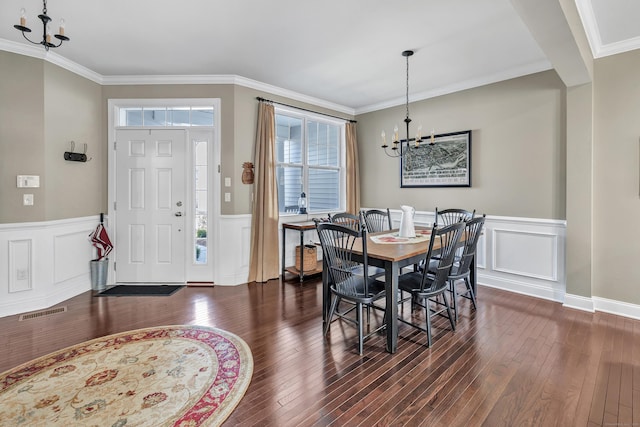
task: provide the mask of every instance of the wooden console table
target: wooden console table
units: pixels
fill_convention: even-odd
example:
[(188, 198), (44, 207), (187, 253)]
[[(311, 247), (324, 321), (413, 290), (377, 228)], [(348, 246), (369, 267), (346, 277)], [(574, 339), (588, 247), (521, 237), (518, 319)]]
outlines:
[[(322, 272), (322, 263), (316, 262), (316, 268), (310, 271), (304, 271), (304, 231), (315, 230), (316, 226), (314, 221), (306, 221), (304, 222), (300, 222), (282, 223), (282, 273), (283, 279), (286, 272), (299, 276), (300, 283), (304, 280), (305, 277), (317, 274)], [(294, 266), (289, 267), (285, 267), (286, 230), (298, 231), (300, 238), (300, 269), (298, 269)]]

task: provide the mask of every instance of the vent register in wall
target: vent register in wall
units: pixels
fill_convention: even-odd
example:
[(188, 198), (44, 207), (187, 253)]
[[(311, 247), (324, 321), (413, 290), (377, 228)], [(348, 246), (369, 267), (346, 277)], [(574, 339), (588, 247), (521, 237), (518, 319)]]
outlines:
[(44, 317), (60, 313), (63, 313), (67, 311), (66, 305), (61, 307), (57, 307), (25, 314), (20, 315), (18, 320), (21, 321), (28, 320), (36, 318)]

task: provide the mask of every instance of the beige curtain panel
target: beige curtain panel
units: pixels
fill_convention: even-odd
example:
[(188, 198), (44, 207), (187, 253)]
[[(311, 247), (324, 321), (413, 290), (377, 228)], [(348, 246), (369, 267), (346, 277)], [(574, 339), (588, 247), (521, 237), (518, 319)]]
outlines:
[(252, 213), (252, 224), (249, 275), (248, 282), (265, 282), (279, 277), (280, 273), (279, 264), (279, 237), (278, 230), (279, 214), (276, 176), (275, 137), (275, 111), (271, 103), (261, 101), (259, 105), (255, 152), (255, 160), (254, 201)]
[(360, 190), (359, 167), (357, 144), (357, 140), (356, 123), (348, 122), (346, 125), (346, 205), (346, 212), (357, 215), (360, 209)]

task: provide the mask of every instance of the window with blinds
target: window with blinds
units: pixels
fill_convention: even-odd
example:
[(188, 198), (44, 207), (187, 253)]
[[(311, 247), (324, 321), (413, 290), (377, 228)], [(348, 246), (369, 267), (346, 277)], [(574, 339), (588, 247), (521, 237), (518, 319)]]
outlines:
[(344, 141), (344, 125), (314, 117), (276, 110), (276, 151), (278, 194), (279, 209), (281, 213), (298, 213), (298, 200), (302, 192), (307, 195), (307, 209), (308, 213), (340, 210), (344, 192)]

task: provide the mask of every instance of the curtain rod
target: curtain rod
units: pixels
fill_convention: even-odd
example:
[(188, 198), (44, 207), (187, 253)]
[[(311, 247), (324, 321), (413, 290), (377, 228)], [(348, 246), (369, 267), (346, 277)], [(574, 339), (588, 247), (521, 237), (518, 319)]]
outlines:
[(357, 123), (357, 121), (325, 113), (315, 111), (308, 109), (295, 106), (267, 99), (260, 97), (255, 98), (260, 101), (270, 102), (276, 104), (308, 112), (338, 119), (344, 120), (351, 123)]

